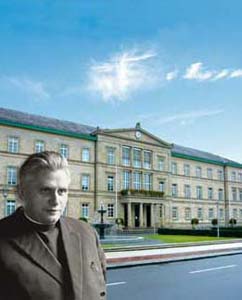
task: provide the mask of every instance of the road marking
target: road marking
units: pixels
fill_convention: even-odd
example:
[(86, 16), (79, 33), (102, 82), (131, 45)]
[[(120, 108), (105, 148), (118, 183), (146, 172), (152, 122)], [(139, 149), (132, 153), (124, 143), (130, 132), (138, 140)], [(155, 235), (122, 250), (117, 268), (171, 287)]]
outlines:
[(105, 284), (108, 286), (112, 286), (119, 285), (126, 284), (126, 282), (113, 282), (115, 283), (111, 283)]
[(228, 266), (224, 266), (212, 268), (199, 270), (188, 272), (191, 274), (206, 272), (217, 270), (223, 269), (236, 267), (238, 265), (226, 265)]

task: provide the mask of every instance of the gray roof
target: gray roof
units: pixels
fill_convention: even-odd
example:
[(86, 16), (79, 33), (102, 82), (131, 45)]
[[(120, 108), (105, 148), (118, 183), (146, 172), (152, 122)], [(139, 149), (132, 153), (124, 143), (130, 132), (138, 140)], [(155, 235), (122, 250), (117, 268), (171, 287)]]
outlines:
[(207, 160), (213, 161), (224, 164), (229, 164), (227, 163), (234, 164), (239, 164), (239, 163), (217, 155), (207, 152), (186, 147), (175, 144), (173, 144), (172, 151), (173, 153), (177, 153), (183, 155), (195, 157), (200, 158)]
[[(31, 114), (10, 109), (0, 108), (0, 120), (26, 125), (34, 126), (42, 128), (58, 130), (62, 132), (88, 135), (95, 134), (97, 127), (90, 126), (63, 120)], [(240, 163), (236, 162), (220, 156), (214, 154), (199, 150), (182, 146), (176, 144), (172, 144), (172, 150), (171, 150), (173, 154), (178, 154), (187, 156), (197, 158), (213, 161), (223, 164), (231, 164), (240, 165)]]
[(63, 120), (36, 115), (20, 112), (15, 110), (0, 108), (0, 120), (8, 121), (25, 125), (36, 126), (44, 128), (52, 129), (78, 134), (86, 134), (88, 135), (92, 133), (92, 132), (96, 130), (96, 127), (80, 124)]

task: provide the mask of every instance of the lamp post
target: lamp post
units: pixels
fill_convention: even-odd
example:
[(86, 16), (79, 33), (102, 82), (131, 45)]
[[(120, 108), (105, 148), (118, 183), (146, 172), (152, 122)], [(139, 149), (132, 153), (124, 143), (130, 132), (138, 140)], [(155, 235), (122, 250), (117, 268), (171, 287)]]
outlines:
[(5, 202), (6, 200), (7, 199), (9, 190), (7, 186), (4, 186), (2, 189), (2, 194), (4, 198)]
[(219, 220), (219, 199), (217, 202), (217, 238), (221, 237), (220, 236)]

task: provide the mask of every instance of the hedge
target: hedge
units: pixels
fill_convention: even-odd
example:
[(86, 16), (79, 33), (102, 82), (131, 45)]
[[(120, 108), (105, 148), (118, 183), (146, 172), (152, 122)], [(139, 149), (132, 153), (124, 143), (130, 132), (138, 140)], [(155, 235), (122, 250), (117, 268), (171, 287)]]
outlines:
[[(159, 228), (158, 230), (158, 234), (167, 235), (184, 235), (203, 236), (217, 236), (217, 228), (205, 229), (177, 229), (163, 228)], [(242, 228), (226, 228), (222, 227), (218, 229), (221, 237), (235, 237), (242, 238)]]

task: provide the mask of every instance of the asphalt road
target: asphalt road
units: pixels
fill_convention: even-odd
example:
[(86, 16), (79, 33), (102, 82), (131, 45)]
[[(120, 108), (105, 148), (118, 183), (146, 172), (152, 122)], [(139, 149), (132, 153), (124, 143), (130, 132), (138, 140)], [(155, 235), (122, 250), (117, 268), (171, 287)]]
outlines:
[(214, 258), (155, 265), (109, 270), (108, 273), (108, 282), (107, 286), (108, 294), (108, 300), (160, 300), (210, 300), (235, 300), (242, 299), (242, 255), (238, 255), (226, 256)]

